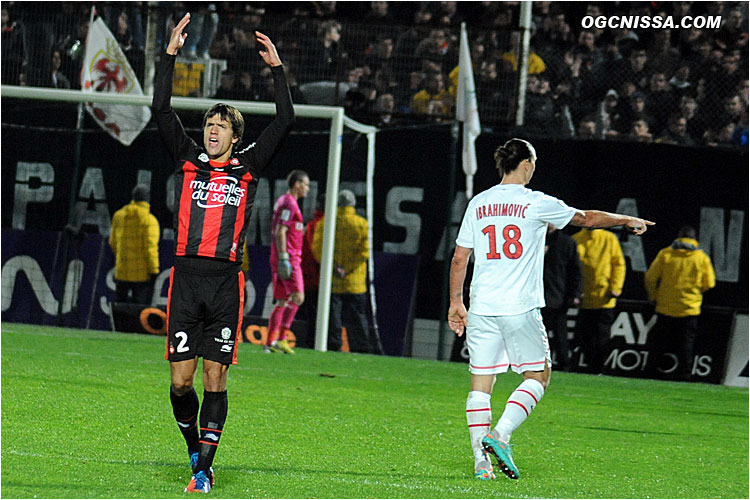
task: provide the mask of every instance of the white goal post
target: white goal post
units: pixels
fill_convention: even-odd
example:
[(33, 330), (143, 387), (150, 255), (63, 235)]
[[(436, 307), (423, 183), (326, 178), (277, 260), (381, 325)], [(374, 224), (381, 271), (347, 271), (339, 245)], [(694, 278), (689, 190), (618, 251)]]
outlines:
[[(368, 264), (370, 283), (370, 291), (373, 292), (374, 266), (372, 232), (374, 219), (373, 190), (375, 155), (375, 136), (378, 129), (355, 121), (345, 116), (343, 107), (333, 106), (299, 105), (295, 103), (294, 108), (296, 117), (324, 119), (330, 120), (326, 193), (339, 193), (343, 127), (347, 126), (357, 132), (366, 134), (368, 139), (367, 170), (366, 174), (368, 237), (370, 249), (370, 258)], [(326, 351), (329, 325), (331, 286), (333, 270), (333, 255), (338, 195), (328, 195), (325, 202), (325, 214), (335, 214), (326, 218), (324, 228), (318, 303), (318, 312), (315, 331), (315, 350)], [(149, 95), (135, 96), (118, 94), (92, 93), (70, 90), (3, 85), (0, 88), (0, 97), (77, 103), (94, 102), (140, 106), (150, 106), (153, 98)], [(276, 115), (275, 103), (228, 100), (221, 101), (235, 107), (243, 113), (262, 115)], [(214, 99), (178, 97), (171, 97), (172, 108), (200, 111), (205, 111), (218, 101)], [(371, 292), (373, 316), (376, 312), (373, 293)]]

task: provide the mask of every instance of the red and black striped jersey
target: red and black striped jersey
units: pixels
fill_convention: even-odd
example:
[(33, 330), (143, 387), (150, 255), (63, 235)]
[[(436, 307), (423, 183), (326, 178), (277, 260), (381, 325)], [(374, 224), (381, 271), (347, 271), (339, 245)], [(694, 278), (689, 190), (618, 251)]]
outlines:
[(228, 162), (222, 163), (211, 160), (203, 145), (199, 145), (187, 135), (179, 118), (170, 105), (175, 56), (162, 54), (152, 105), (153, 112), (161, 136), (175, 165), (175, 203), (174, 220), (176, 257), (201, 257), (239, 263), (242, 259), (245, 228), (250, 218), (260, 174), (268, 164), (294, 122), (294, 112), (289, 89), (282, 66), (271, 68), (275, 83), (276, 117), (265, 129), (254, 143), (233, 152)]

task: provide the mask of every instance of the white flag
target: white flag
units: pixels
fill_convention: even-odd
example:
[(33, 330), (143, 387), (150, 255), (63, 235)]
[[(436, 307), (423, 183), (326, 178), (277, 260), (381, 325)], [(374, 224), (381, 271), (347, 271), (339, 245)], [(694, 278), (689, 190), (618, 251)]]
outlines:
[(465, 23), (461, 23), (459, 58), (459, 73), (457, 93), (456, 114), (457, 120), (464, 122), (463, 133), (463, 140), (462, 159), (463, 169), (466, 176), (466, 191), (467, 199), (471, 199), (473, 195), (473, 177), (477, 170), (477, 164), (475, 142), (481, 131), (471, 57)]
[[(119, 44), (102, 19), (98, 18), (91, 23), (87, 41), (84, 61), (81, 73), (81, 86), (83, 92), (91, 92), (116, 93), (139, 96), (143, 95), (141, 87)], [(85, 104), (89, 113), (100, 126), (124, 145), (129, 146), (149, 122), (151, 115), (150, 109), (146, 106), (117, 105), (91, 102)]]

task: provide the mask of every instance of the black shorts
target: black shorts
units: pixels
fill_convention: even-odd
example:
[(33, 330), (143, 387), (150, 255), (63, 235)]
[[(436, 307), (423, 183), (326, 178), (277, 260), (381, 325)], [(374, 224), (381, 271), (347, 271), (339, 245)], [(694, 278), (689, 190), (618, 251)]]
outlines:
[(171, 270), (169, 294), (167, 309), (167, 346), (165, 358), (171, 362), (182, 361), (199, 357), (227, 365), (237, 363), (237, 335), (241, 328), (244, 302), (245, 279), (242, 271), (230, 275), (214, 276), (206, 276), (173, 269)]

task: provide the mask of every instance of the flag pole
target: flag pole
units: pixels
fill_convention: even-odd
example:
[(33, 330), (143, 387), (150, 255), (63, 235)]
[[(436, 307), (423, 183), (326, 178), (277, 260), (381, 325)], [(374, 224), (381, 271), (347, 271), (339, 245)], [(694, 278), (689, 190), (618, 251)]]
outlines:
[[(73, 168), (71, 176), (71, 182), (68, 211), (67, 224), (63, 231), (64, 240), (63, 253), (61, 263), (63, 267), (61, 280), (62, 288), (58, 302), (57, 319), (57, 325), (62, 326), (62, 313), (65, 302), (66, 284), (69, 265), (68, 257), (70, 252), (70, 244), (73, 233), (80, 229), (77, 224), (75, 213), (78, 185), (78, 180), (80, 175), (84, 112), (84, 102), (79, 102), (77, 108), (77, 113)], [(89, 35), (95, 14), (95, 6), (92, 5), (91, 10), (89, 26), (89, 33), (87, 33), (86, 42), (84, 46), (84, 55), (89, 39)], [(81, 71), (83, 75), (83, 66)]]

